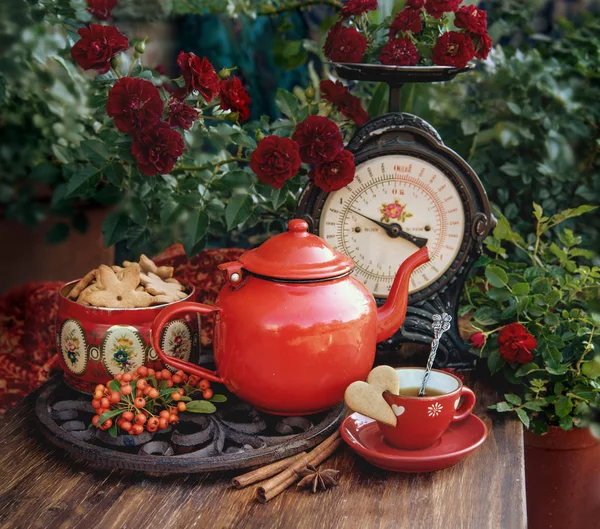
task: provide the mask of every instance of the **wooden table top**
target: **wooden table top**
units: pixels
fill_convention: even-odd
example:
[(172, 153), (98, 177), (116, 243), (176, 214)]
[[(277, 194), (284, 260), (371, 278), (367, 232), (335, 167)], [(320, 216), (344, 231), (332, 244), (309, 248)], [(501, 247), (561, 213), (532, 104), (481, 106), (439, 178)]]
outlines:
[(92, 471), (83, 462), (76, 462), (44, 441), (36, 430), (33, 412), (35, 393), (10, 410), (0, 425), (0, 526), (7, 528), (101, 527), (136, 528), (144, 527), (189, 529), (196, 528), (338, 528), (517, 529), (526, 527), (524, 462), (522, 429), (519, 422), (487, 411), (486, 406), (497, 399), (497, 395), (480, 381), (471, 385), (478, 397), (476, 412), (484, 421), (490, 431), (487, 441), (466, 460), (449, 469), (427, 474), (398, 474), (374, 468), (358, 457), (345, 445), (323, 465), (342, 471), (340, 485), (328, 491), (315, 494), (292, 487), (265, 505), (254, 501), (254, 486), (239, 491), (228, 486), (233, 474), (221, 473), (172, 478), (157, 478), (120, 471)]

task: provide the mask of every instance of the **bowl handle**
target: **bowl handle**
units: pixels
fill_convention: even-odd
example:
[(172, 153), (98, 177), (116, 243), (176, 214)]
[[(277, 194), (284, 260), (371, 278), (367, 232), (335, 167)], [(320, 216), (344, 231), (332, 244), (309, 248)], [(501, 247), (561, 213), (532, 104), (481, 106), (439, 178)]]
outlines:
[(177, 369), (180, 369), (188, 373), (205, 378), (213, 382), (224, 383), (224, 380), (215, 372), (201, 367), (186, 361), (168, 355), (161, 349), (160, 342), (161, 331), (166, 324), (177, 314), (188, 312), (194, 312), (204, 314), (220, 311), (220, 307), (207, 305), (191, 302), (184, 302), (167, 307), (158, 314), (152, 323), (151, 334), (152, 345), (159, 358), (167, 364)]

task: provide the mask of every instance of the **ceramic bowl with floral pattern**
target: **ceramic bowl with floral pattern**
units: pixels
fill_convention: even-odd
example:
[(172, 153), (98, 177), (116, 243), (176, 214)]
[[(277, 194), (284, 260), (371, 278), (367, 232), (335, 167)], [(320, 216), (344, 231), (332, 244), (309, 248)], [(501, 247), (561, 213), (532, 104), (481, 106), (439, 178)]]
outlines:
[[(158, 358), (151, 344), (150, 335), (151, 326), (154, 319), (167, 305), (158, 305), (146, 308), (111, 309), (87, 306), (68, 299), (67, 295), (78, 282), (74, 281), (65, 285), (60, 291), (56, 324), (56, 341), (60, 366), (64, 372), (64, 379), (71, 387), (90, 394), (97, 384), (103, 384), (120, 373), (132, 372), (141, 365), (162, 370), (165, 366)], [(200, 346), (199, 335), (200, 321), (196, 314), (189, 313), (174, 319), (167, 324), (161, 334), (161, 345), (169, 355), (192, 361), (198, 358)], [(186, 286), (187, 297), (169, 305), (196, 300), (193, 286)]]

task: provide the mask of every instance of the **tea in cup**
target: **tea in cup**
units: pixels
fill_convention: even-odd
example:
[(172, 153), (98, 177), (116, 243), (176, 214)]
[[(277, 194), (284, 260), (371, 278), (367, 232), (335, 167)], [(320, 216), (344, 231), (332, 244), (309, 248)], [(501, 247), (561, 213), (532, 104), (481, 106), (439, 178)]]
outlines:
[(464, 386), (459, 378), (449, 373), (438, 370), (432, 370), (428, 382), (425, 396), (421, 397), (418, 395), (425, 371), (425, 368), (396, 368), (399, 379), (400, 389), (397, 395), (387, 391), (382, 396), (392, 409), (397, 419), (396, 426), (390, 426), (378, 421), (379, 428), (385, 440), (392, 446), (403, 449), (422, 449), (434, 445), (452, 423), (467, 418), (471, 413), (476, 401), (475, 394), (468, 388)]

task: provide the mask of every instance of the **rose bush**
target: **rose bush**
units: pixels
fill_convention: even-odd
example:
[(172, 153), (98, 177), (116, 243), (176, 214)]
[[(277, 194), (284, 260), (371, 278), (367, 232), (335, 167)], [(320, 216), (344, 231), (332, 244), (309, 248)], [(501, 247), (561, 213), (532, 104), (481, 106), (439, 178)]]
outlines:
[[(50, 151), (37, 151), (35, 177), (53, 187), (52, 211), (64, 217), (49, 232), (49, 241), (61, 242), (73, 227), (85, 231), (85, 217), (74, 205), (89, 207), (90, 203), (113, 206), (102, 227), (106, 245), (121, 243), (125, 252), (156, 251), (173, 242), (182, 242), (189, 253), (198, 252), (211, 238), (236, 237), (239, 230), (252, 230), (258, 224), (265, 226), (256, 231), (266, 232), (274, 219), (289, 217), (311, 170), (320, 176), (315, 180), (330, 189), (347, 181), (354, 159), (342, 156), (330, 170), (319, 165), (336, 159), (357, 125), (370, 118), (358, 99), (342, 86), (341, 97), (334, 102), (322, 99), (318, 84), (294, 95), (279, 89), (275, 102), (282, 115), (273, 121), (268, 118), (252, 119), (250, 98), (235, 68), (216, 69), (211, 62), (184, 49), (178, 54), (176, 79), (169, 79), (162, 68), (145, 63), (146, 39), (129, 38), (109, 23), (102, 26), (90, 18), (96, 14), (104, 21), (114, 12), (120, 14), (123, 6), (109, 2), (88, 2), (85, 10), (68, 7), (54, 12), (52, 3), (29, 7), (44, 15), (44, 23), (65, 40), (51, 51), (53, 60), (65, 70), (68, 89), (60, 94), (81, 94), (81, 100), (70, 103), (79, 110), (71, 115), (78, 120), (77, 127), (60, 128), (63, 132)], [(253, 156), (263, 137), (277, 137), (282, 144), (293, 144), (292, 134), (303, 137), (302, 129), (317, 130), (323, 143), (318, 145), (304, 134), (302, 151), (313, 162), (303, 165), (298, 148), (261, 149)]]
[(600, 370), (594, 368), (600, 359), (595, 351), (599, 341), (597, 330), (600, 325), (600, 314), (592, 303), (600, 297), (600, 268), (583, 264), (594, 254), (578, 247), (582, 240), (567, 228), (560, 232), (555, 243), (550, 239), (551, 231), (567, 220), (596, 209), (588, 205), (546, 217), (541, 207), (534, 203), (536, 236), (527, 242), (511, 228), (506, 218), (500, 215), (493, 235), (486, 240), (487, 251), (478, 264), (483, 275), (475, 276), (467, 286), (460, 313), (470, 316), (473, 331), (469, 339), (474, 353), (486, 359), (491, 373), (502, 373), (516, 390), (505, 395), (505, 400), (492, 407), (500, 412), (515, 412), (524, 425), (537, 433), (543, 433), (551, 424), (567, 430), (587, 424), (591, 409), (600, 406)]

